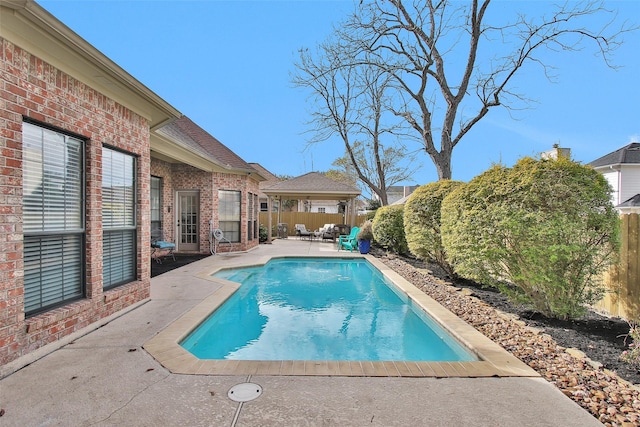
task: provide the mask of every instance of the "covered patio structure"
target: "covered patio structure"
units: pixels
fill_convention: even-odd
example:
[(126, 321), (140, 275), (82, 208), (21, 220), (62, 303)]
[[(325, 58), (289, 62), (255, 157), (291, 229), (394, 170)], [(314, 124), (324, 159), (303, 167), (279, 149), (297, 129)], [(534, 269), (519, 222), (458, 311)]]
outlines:
[[(345, 221), (351, 226), (355, 225), (357, 209), (355, 205), (355, 200), (361, 193), (359, 189), (355, 186), (334, 180), (319, 172), (311, 172), (295, 178), (279, 182), (269, 187), (262, 189), (262, 191), (267, 197), (268, 212), (272, 212), (273, 199), (286, 200), (334, 200), (340, 203), (344, 203), (345, 209)], [(273, 225), (271, 215), (268, 215), (268, 220), (267, 229), (271, 230)], [(267, 242), (271, 242), (271, 233), (267, 233)], [(278, 203), (278, 209), (281, 209), (282, 203)]]

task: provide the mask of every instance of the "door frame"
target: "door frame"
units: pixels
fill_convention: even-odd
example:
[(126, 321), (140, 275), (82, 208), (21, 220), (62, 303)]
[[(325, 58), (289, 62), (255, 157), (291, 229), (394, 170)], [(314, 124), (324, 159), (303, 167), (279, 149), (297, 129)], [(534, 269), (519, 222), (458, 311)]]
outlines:
[[(200, 252), (200, 190), (177, 190), (175, 197), (175, 217), (174, 221), (175, 227), (175, 232), (176, 252), (191, 252), (195, 251)], [(195, 242), (183, 242), (182, 225), (182, 211), (183, 207), (182, 205), (181, 196), (189, 195), (191, 194), (195, 196), (195, 228), (196, 226), (195, 235)]]

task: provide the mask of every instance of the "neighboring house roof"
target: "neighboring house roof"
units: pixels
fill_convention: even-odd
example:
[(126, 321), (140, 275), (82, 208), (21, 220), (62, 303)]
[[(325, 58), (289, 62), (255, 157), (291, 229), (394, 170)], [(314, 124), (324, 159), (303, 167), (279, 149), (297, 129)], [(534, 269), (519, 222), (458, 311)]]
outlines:
[[(222, 143), (199, 126), (186, 116), (183, 116), (178, 119), (162, 126), (155, 131), (156, 134), (178, 146), (191, 152), (197, 155), (211, 164), (213, 170), (225, 172), (244, 173), (257, 173), (255, 169)], [(259, 177), (255, 177), (259, 180), (264, 179), (258, 172)], [(156, 147), (152, 143), (152, 149)], [(168, 152), (167, 157), (172, 155)]]
[(263, 189), (263, 192), (269, 196), (284, 196), (293, 199), (301, 199), (306, 198), (314, 200), (333, 200), (347, 198), (356, 198), (361, 192), (357, 187), (334, 180), (321, 173), (315, 172), (311, 172), (288, 180), (281, 181)]
[(390, 204), (392, 205), (401, 205), (405, 204), (408, 199), (411, 195), (408, 195), (403, 197), (398, 200), (397, 200)]
[(395, 186), (389, 186), (387, 189), (387, 195), (394, 194), (401, 194), (403, 198), (404, 197), (409, 195), (419, 187), (419, 185), (407, 186), (402, 186), (399, 185)]
[(391, 186), (387, 188), (387, 200), (389, 204), (394, 205), (400, 204), (404, 204), (408, 198), (420, 185), (415, 185), (413, 186)]
[(640, 207), (640, 194), (637, 194), (632, 197), (616, 206), (616, 208), (636, 208)]
[(624, 164), (640, 164), (640, 143), (632, 143), (589, 163), (592, 167), (596, 168), (600, 167)]

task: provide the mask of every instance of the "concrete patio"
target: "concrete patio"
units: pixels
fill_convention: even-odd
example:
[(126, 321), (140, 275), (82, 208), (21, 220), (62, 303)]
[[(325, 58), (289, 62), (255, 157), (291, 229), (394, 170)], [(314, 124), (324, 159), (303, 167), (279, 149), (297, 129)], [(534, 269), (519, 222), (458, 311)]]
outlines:
[[(247, 375), (188, 375), (171, 373), (144, 349), (143, 345), (221, 287), (207, 278), (207, 273), (218, 267), (263, 262), (271, 256), (296, 255), (342, 256), (331, 242), (286, 239), (263, 245), (248, 253), (215, 255), (153, 278), (150, 299), (120, 315), (64, 340), (53, 347), (42, 349), (0, 369), (0, 374), (7, 376), (0, 380), (0, 409), (4, 410), (0, 426), (99, 426), (124, 425), (147, 426), (363, 426), (596, 426), (602, 424), (543, 379), (534, 377), (434, 378)], [(262, 394), (254, 400), (239, 402), (229, 399), (228, 392), (234, 385), (248, 382), (261, 386)]]

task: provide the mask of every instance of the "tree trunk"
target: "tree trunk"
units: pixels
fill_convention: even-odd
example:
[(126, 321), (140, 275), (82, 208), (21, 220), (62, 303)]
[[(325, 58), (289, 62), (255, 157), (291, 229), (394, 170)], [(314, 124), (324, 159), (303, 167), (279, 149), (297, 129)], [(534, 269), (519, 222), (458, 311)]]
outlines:
[(446, 150), (444, 149), (440, 152), (428, 153), (432, 160), (436, 168), (438, 175), (438, 180), (443, 180), (452, 179), (451, 159), (452, 157), (452, 149)]

